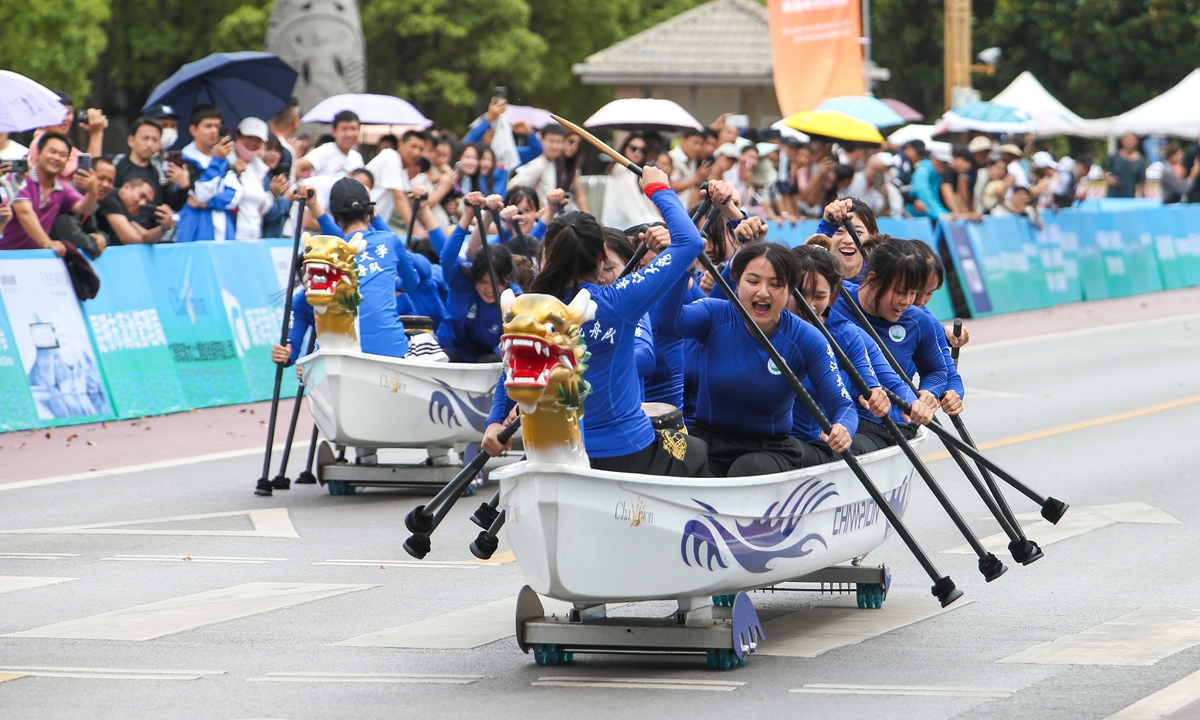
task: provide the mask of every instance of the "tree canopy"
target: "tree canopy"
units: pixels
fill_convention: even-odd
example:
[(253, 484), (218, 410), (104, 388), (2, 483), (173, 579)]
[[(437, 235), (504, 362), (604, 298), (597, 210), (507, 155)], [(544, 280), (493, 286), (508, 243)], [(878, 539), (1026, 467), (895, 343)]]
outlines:
[(31, 77), (48, 87), (68, 92), (81, 104), (91, 93), (90, 73), (106, 45), (105, 23), (110, 17), (110, 0), (36, 0), (32, 2), (0, 2), (0, 67)]

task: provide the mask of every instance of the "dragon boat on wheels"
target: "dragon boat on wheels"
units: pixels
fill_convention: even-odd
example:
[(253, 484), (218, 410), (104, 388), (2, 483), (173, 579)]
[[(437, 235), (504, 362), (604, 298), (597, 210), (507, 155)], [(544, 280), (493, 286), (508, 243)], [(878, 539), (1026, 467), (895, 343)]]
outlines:
[[(306, 386), (310, 411), (322, 437), (316, 456), (315, 477), (334, 494), (351, 494), (360, 486), (437, 490), (456, 475), (482, 435), (502, 364), (452, 363), (369, 354), (361, 351), (356, 325), (359, 296), (356, 256), (364, 243), (358, 234), (347, 240), (333, 235), (304, 235), (303, 276), (306, 298), (313, 309), (319, 349), (297, 360)], [(423, 462), (404, 464), (375, 463), (377, 448), (425, 449), (428, 455)], [(345, 448), (355, 448), (357, 457), (353, 462), (345, 459)], [(499, 457), (490, 462), (493, 467), (506, 461)]]
[[(764, 634), (748, 592), (793, 581), (857, 586), (860, 607), (880, 607), (888, 582), (886, 568), (841, 566), (881, 546), (893, 529), (844, 461), (765, 476), (717, 478), (680, 478), (591, 470), (579, 431), (584, 399), (591, 390), (584, 377), (588, 355), (581, 329), (595, 308), (585, 289), (568, 305), (547, 295), (502, 296), (505, 322), (501, 348), (507, 370), (506, 391), (520, 408), (526, 458), (492, 473), (499, 481), (503, 523), (518, 565), (528, 583), (517, 599), (516, 638), (521, 650), (534, 653), (537, 664), (560, 664), (577, 653), (655, 652), (704, 654), (710, 669), (740, 666)], [(904, 515), (914, 470), (898, 448), (888, 448), (859, 458), (896, 514)], [(609, 617), (608, 605), (667, 600), (677, 602), (677, 609), (667, 618)], [(669, 452), (682, 454), (684, 442), (677, 432), (659, 430), (656, 439)], [(568, 614), (547, 616), (538, 595), (572, 603)]]

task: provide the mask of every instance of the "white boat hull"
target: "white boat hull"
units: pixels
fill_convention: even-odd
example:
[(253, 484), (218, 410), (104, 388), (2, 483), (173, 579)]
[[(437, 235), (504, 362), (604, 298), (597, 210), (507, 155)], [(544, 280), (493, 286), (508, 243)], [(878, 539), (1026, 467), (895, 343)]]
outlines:
[[(506, 512), (505, 532), (528, 584), (539, 594), (572, 602), (632, 602), (730, 594), (793, 579), (878, 549), (891, 532), (890, 524), (844, 461), (824, 465), (775, 475), (741, 478), (690, 479), (603, 472), (569, 465), (520, 462), (492, 473), (501, 483), (501, 504)], [(891, 447), (858, 458), (897, 515), (903, 516), (915, 472), (899, 448)], [(924, 430), (912, 444), (926, 439)]]
[(354, 447), (389, 448), (442, 448), (480, 441), (490, 409), (494, 390), (502, 368), (500, 363), (480, 364), (429, 362), (366, 354), (358, 351), (321, 349), (297, 361), (302, 370), (311, 412), (322, 435), (333, 443)]

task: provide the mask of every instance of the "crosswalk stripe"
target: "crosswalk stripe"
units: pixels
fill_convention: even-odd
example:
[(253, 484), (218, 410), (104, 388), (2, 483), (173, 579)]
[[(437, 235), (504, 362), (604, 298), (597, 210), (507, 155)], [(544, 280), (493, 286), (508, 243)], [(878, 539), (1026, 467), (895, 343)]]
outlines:
[(30, 553), (4, 552), (0, 554), (0, 560), (55, 560), (67, 557), (79, 557), (80, 555), (76, 553)]
[(760, 641), (757, 654), (793, 657), (814, 657), (830, 650), (863, 641), (969, 604), (972, 600), (961, 600), (943, 610), (934, 599), (888, 597), (880, 609), (859, 609), (855, 599), (846, 597), (807, 610), (799, 611), (764, 623), (765, 640)]
[(9, 576), (0, 576), (0, 594), (20, 590), (28, 589), (77, 580), (77, 578), (51, 577)]
[(1163, 658), (1200, 644), (1200, 607), (1178, 606), (1145, 606), (1132, 612), (1079, 633), (1072, 635), (1019, 652), (998, 661), (1005, 663), (1097, 665), (1153, 665)]
[[(467, 649), (477, 647), (515, 635), (516, 596), (514, 596), (414, 622), (362, 635), (332, 644), (339, 646), (405, 648), (410, 649)], [(567, 613), (572, 604), (547, 598), (540, 598), (546, 613)]]
[(976, 698), (993, 698), (998, 699), (1010, 697), (1016, 690), (989, 688), (937, 686), (856, 685), (812, 683), (804, 685), (800, 688), (790, 689), (788, 693), (869, 695)]
[(247, 678), (247, 682), (300, 682), (323, 683), (386, 683), (409, 684), (445, 684), (462, 685), (471, 684), (492, 677), (485, 675), (451, 674), (399, 674), (377, 673), (347, 673), (271, 672), (262, 677)]
[[(1179, 520), (1159, 509), (1142, 502), (1130, 502), (1106, 505), (1072, 507), (1056, 526), (1041, 518), (1038, 512), (1022, 513), (1017, 515), (1018, 521), (1035, 521), (1021, 525), (1026, 535), (1042, 547), (1118, 523), (1153, 524), (1182, 524)], [(1006, 550), (1009, 542), (1008, 536), (1002, 532), (980, 539), (984, 546), (993, 552)], [(960, 554), (975, 554), (969, 545), (964, 544), (941, 552)]]
[(105, 561), (154, 562), (181, 562), (214, 563), (257, 564), (263, 564), (276, 561), (286, 561), (286, 558), (260, 558), (238, 557), (203, 556), (157, 555), (114, 555), (116, 556), (101, 559)]
[(143, 641), (204, 626), (245, 617), (374, 587), (376, 585), (255, 582), (165, 600), (115, 611), (57, 623), (4, 636), (9, 637)]
[(186, 670), (168, 670), (76, 667), (14, 666), (16, 667), (0, 667), (0, 672), (14, 673), (18, 676), (88, 679), (172, 680), (194, 680), (206, 676), (224, 675), (226, 671)]
[[(66, 526), (9, 530), (0, 530), (0, 534), (89, 534), (244, 537), (268, 537), (299, 538), (291, 521), (286, 508), (267, 508), (261, 509), (200, 514)], [(201, 530), (129, 528), (133, 526), (229, 517), (248, 516), (254, 530)]]
[(1192, 710), (1200, 711), (1200, 670), (1128, 706), (1105, 719), (1108, 720), (1159, 720), (1179, 714), (1180, 719), (1200, 717), (1200, 712), (1187, 714)]
[(531, 683), (532, 686), (549, 687), (570, 687), (620, 689), (651, 689), (705, 691), (731, 691), (743, 686), (745, 682), (708, 680), (692, 680), (665, 678), (622, 678), (575, 676), (550, 676), (539, 678)]

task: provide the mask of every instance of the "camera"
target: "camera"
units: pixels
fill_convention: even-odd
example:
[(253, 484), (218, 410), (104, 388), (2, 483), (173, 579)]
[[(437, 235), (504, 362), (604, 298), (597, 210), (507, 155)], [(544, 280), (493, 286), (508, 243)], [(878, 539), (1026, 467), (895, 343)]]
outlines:
[(290, 176), (292, 166), (289, 164), (280, 163), (273, 169), (269, 171), (269, 177), (284, 176)]
[(182, 166), (184, 163), (183, 156), (181, 151), (171, 151), (167, 153), (168, 162), (175, 165)]
[(152, 204), (144, 204), (139, 207), (138, 218), (141, 224), (149, 228), (157, 227), (159, 223), (156, 215), (157, 207)]
[(75, 117), (75, 122), (79, 124), (88, 124), (88, 115), (87, 110), (81, 110), (76, 112)]

